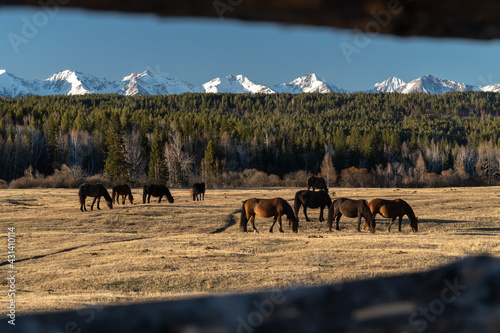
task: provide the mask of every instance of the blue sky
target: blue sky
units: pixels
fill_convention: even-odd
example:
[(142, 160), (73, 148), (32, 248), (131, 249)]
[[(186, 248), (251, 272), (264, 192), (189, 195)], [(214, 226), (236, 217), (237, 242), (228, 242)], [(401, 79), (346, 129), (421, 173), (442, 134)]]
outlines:
[(407, 82), (424, 75), (431, 74), (441, 78), (477, 85), (500, 83), (500, 41), (481, 42), (457, 39), (405, 38), (380, 35), (369, 35), (364, 39), (355, 31), (325, 28), (242, 22), (228, 19), (184, 19), (160, 18), (153, 15), (134, 15), (73, 10), (59, 10), (47, 13), (37, 8), (0, 9), (0, 68), (22, 78), (43, 79), (58, 71), (69, 69), (117, 80), (133, 72), (149, 70), (198, 85), (217, 77), (232, 74), (243, 74), (256, 83), (270, 86), (292, 80), (307, 73), (315, 73), (324, 80), (350, 91), (363, 90), (391, 76), (397, 76)]

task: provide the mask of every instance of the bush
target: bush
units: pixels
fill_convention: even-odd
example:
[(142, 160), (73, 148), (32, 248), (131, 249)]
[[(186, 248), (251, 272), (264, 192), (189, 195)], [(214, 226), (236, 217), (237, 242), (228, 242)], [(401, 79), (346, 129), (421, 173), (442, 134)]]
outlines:
[(284, 175), (282, 185), (288, 187), (307, 187), (307, 181), (312, 175), (312, 173), (301, 170), (294, 172)]

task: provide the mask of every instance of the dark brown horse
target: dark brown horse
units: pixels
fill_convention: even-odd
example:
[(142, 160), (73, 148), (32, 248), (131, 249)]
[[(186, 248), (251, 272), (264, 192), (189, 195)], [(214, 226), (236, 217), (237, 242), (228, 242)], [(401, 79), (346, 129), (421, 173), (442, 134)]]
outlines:
[(361, 219), (362, 217), (365, 219), (365, 223), (370, 226), (370, 230), (373, 234), (375, 231), (374, 221), (374, 217), (371, 212), (366, 200), (355, 200), (344, 198), (340, 198), (333, 201), (333, 202), (329, 209), (328, 220), (328, 226), (331, 232), (332, 228), (333, 219), (336, 218), (336, 230), (339, 230), (339, 221), (341, 216), (344, 215), (350, 218), (358, 218), (358, 224), (357, 231), (360, 232)]
[(388, 227), (387, 231), (390, 232), (390, 229), (393, 224), (395, 219), (399, 217), (399, 232), (401, 232), (402, 219), (404, 215), (407, 215), (410, 221), (410, 225), (413, 231), (416, 232), (418, 231), (418, 220), (409, 204), (402, 199), (388, 200), (377, 198), (369, 202), (369, 207), (374, 217), (378, 214), (382, 215), (385, 218), (391, 218), (391, 221)]
[(160, 203), (163, 196), (167, 196), (166, 197), (169, 203), (173, 203), (174, 199), (171, 194), (169, 190), (166, 186), (161, 184), (159, 185), (151, 184), (153, 185), (145, 185), (143, 191), (143, 202), (145, 205), (146, 201), (146, 196), (147, 198), (147, 202), (150, 203), (150, 196), (159, 197), (158, 203)]
[(311, 186), (314, 192), (316, 188), (328, 192), (328, 189), (325, 181), (324, 178), (316, 176), (313, 176), (309, 178), (307, 182), (307, 190), (310, 190)]
[(204, 200), (205, 188), (205, 183), (195, 183), (190, 190), (191, 195), (193, 199), (193, 201), (203, 200)]
[(124, 206), (126, 198), (128, 195), (130, 203), (133, 204), (133, 196), (130, 187), (126, 184), (122, 184), (124, 185), (116, 185), (112, 187), (112, 201), (114, 202), (116, 196), (116, 203), (119, 204), (119, 200), (120, 194), (122, 197), (122, 203)]
[(299, 211), (301, 206), (303, 206), (304, 215), (307, 222), (311, 222), (307, 215), (307, 208), (320, 208), (319, 222), (321, 222), (325, 220), (323, 216), (323, 211), (325, 207), (330, 207), (332, 201), (328, 193), (321, 191), (316, 192), (307, 190), (302, 190), (295, 193), (294, 207), (294, 211), (298, 221), (299, 219)]
[(83, 183), (85, 184), (80, 185), (78, 194), (80, 202), (80, 208), (82, 212), (87, 210), (85, 204), (85, 200), (87, 196), (94, 197), (94, 199), (91, 206), (91, 210), (93, 210), (93, 207), (97, 199), (97, 209), (100, 209), (99, 205), (100, 203), (100, 197), (103, 196), (107, 203), (107, 205), (110, 209), (114, 208), (112, 206), (113, 201), (111, 197), (104, 186), (100, 183), (96, 184), (87, 184)]
[(279, 223), (279, 231), (283, 233), (281, 216), (286, 215), (289, 221), (289, 225), (293, 232), (297, 234), (298, 228), (298, 221), (294, 213), (292, 208), (287, 201), (281, 198), (267, 199), (261, 199), (253, 198), (243, 201), (243, 204), (241, 213), (240, 228), (242, 232), (247, 232), (247, 224), (249, 219), (251, 221), (254, 232), (258, 232), (255, 226), (255, 215), (266, 218), (270, 217), (274, 217), (274, 220), (268, 232), (273, 232), (273, 228), (277, 220)]

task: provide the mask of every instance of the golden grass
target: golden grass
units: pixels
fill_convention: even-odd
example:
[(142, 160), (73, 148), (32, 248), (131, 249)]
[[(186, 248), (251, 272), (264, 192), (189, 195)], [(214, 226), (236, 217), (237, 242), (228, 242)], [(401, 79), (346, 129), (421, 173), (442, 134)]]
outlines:
[[(313, 285), (342, 282), (425, 270), (449, 263), (467, 255), (484, 254), (499, 256), (500, 212), (498, 187), (481, 188), (405, 189), (334, 189), (335, 195), (370, 200), (377, 197), (392, 199), (402, 198), (412, 205), (420, 221), (418, 233), (411, 233), (407, 217), (403, 221), (403, 230), (400, 234), (395, 223), (390, 234), (386, 232), (389, 220), (377, 217), (377, 234), (356, 231), (354, 219), (341, 218), (341, 231), (329, 232), (325, 222), (318, 222), (319, 209), (309, 210), (310, 222), (306, 222), (301, 209), (299, 234), (293, 234), (287, 224), (283, 224), (284, 234), (267, 232), (272, 219), (257, 218), (256, 223), (260, 233), (240, 233), (239, 228), (239, 215), (242, 200), (252, 197), (270, 198), (283, 197), (292, 204), (296, 188), (248, 189), (207, 189), (206, 201), (192, 202), (188, 189), (171, 189), (176, 203), (163, 202), (159, 204), (152, 198), (151, 204), (142, 204), (142, 191), (134, 188), (135, 204), (117, 205), (110, 211), (102, 199), (100, 211), (80, 212), (76, 189), (54, 189), (0, 190), (0, 225), (2, 244), (6, 244), (8, 226), (16, 226), (17, 314), (74, 309), (89, 306), (98, 306), (173, 299), (209, 294), (241, 293), (289, 287), (295, 285)], [(8, 293), (5, 279), (0, 285), (0, 292)], [(8, 257), (5, 245), (3, 261)]]

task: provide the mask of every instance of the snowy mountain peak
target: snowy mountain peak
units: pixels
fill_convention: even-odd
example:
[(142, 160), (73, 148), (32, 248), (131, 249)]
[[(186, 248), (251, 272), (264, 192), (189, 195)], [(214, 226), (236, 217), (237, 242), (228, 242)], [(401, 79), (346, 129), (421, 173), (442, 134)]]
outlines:
[(2, 69), (0, 69), (0, 75), (4, 74), (5, 72), (6, 74), (6, 70)]
[(203, 89), (206, 93), (267, 93), (267, 94), (275, 92), (269, 88), (265, 86), (256, 84), (243, 75), (229, 75), (222, 78), (218, 77), (202, 85)]
[(319, 93), (338, 92), (343, 93), (346, 91), (324, 81), (319, 78), (314, 74), (307, 74), (301, 77), (297, 78), (292, 81), (288, 83), (283, 83), (275, 86), (274, 91), (281, 93)]
[(480, 87), (481, 91), (488, 92), (500, 92), (500, 84), (490, 84), (492, 85), (482, 86)]
[(440, 79), (432, 75), (426, 75), (410, 82), (400, 87), (397, 91), (401, 93), (422, 93), (437, 94), (441, 94), (454, 91), (479, 91), (480, 89), (476, 87), (462, 83), (458, 83), (453, 81), (444, 79)]
[(399, 88), (405, 84), (405, 82), (397, 77), (391, 77), (382, 82), (376, 83), (373, 88), (370, 89), (366, 92), (376, 93), (381, 92), (386, 93), (394, 92), (398, 90)]
[(178, 94), (197, 91), (192, 85), (184, 81), (165, 77), (148, 70), (141, 73), (137, 73), (135, 72), (123, 78), (121, 83), (123, 86), (119, 89), (119, 93), (127, 96), (134, 95), (159, 95)]

